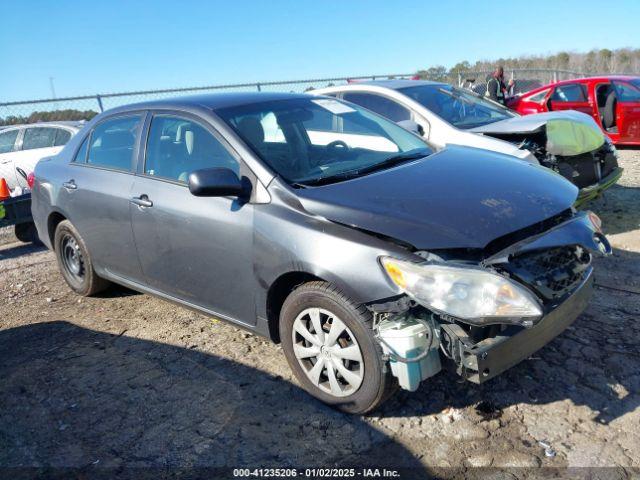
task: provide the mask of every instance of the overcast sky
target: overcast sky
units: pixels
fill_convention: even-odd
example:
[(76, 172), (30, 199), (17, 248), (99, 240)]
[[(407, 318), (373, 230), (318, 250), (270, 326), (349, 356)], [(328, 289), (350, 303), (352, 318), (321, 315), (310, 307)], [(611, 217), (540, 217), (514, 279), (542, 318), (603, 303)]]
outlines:
[(53, 77), (57, 97), (133, 90), (207, 85), (223, 83), (400, 73), (407, 73), (439, 64), (450, 67), (459, 61), (556, 52), (561, 50), (586, 51), (595, 48), (640, 47), (640, 0), (592, 1), (588, 0), (482, 1), (395, 1), (387, 0), (349, 1), (261, 0), (193, 1), (138, 0), (130, 1), (3, 1), (0, 34), (0, 101), (51, 97), (49, 77)]

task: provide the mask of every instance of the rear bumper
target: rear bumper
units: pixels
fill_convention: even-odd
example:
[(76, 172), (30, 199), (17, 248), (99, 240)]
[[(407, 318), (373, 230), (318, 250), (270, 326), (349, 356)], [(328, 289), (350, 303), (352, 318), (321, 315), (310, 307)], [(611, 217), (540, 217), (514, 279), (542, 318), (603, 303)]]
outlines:
[(614, 185), (620, 178), (623, 172), (623, 168), (619, 167), (615, 167), (606, 177), (603, 178), (596, 184), (580, 189), (579, 194), (574, 206), (577, 207), (586, 202), (595, 198), (605, 190)]
[(561, 304), (549, 313), (535, 326), (529, 329), (518, 329), (518, 327), (511, 327), (494, 338), (490, 338), (474, 344), (460, 327), (454, 324), (441, 324), (442, 329), (452, 342), (456, 353), (454, 360), (457, 364), (457, 372), (464, 378), (475, 383), (482, 383), (500, 374), (525, 359), (548, 343), (570, 326), (586, 307), (593, 291), (593, 270), (591, 270), (580, 286)]

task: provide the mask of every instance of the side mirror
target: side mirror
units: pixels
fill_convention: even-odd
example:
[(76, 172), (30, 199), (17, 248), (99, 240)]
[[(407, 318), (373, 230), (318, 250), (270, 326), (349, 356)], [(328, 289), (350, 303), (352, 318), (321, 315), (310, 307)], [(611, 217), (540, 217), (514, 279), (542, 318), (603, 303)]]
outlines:
[(411, 132), (421, 136), (424, 136), (424, 131), (423, 127), (413, 120), (403, 120), (396, 123), (398, 124), (398, 125), (405, 129), (410, 131)]
[(194, 171), (189, 174), (188, 181), (189, 189), (192, 195), (206, 197), (218, 197), (225, 196), (244, 197), (248, 195), (250, 188), (237, 176), (235, 172), (227, 168), (207, 168)]

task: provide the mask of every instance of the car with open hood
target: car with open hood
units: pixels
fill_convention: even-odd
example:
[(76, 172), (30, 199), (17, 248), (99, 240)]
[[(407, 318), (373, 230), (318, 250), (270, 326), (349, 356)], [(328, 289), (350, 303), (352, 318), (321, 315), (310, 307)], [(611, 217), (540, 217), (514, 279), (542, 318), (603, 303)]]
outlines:
[(480, 383), (497, 376), (549, 342), (574, 321), (586, 306), (593, 288), (592, 256), (611, 252), (595, 215), (572, 208), (579, 190), (553, 171), (500, 153), (465, 147), (436, 148), (393, 122), (363, 108), (333, 98), (291, 94), (241, 93), (181, 98), (124, 106), (99, 114), (57, 155), (36, 165), (32, 210), (40, 239), (55, 252), (60, 271), (70, 288), (81, 295), (93, 295), (114, 282), (230, 322), (281, 343), (288, 363), (302, 386), (312, 395), (347, 412), (362, 413), (378, 407), (398, 386), (412, 391), (449, 365), (468, 381)]
[(547, 112), (561, 112), (569, 110), (579, 111), (591, 117), (614, 144), (636, 146), (640, 145), (640, 77), (613, 75), (574, 79), (557, 82), (539, 87), (512, 97), (508, 102), (508, 106), (523, 115), (537, 114)]
[(576, 185), (580, 190), (578, 204), (593, 198), (614, 184), (621, 177), (622, 169), (618, 166), (616, 150), (589, 116), (569, 111), (529, 116), (525, 118), (503, 106), (468, 90), (455, 87), (445, 83), (413, 80), (387, 80), (383, 81), (360, 82), (314, 90), (319, 95), (329, 95), (362, 106), (382, 115), (419, 134), (436, 146), (463, 145), (486, 149), (510, 155), (522, 160), (540, 164), (557, 172)]

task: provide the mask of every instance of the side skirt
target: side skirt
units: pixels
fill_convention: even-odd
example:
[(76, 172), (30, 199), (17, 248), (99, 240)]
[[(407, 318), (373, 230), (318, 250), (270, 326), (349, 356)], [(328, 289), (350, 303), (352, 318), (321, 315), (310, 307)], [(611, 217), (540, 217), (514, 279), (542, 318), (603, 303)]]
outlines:
[(219, 313), (212, 310), (181, 299), (144, 285), (127, 279), (111, 272), (104, 268), (99, 274), (108, 280), (141, 293), (148, 294), (162, 299), (169, 302), (226, 322), (270, 339), (268, 332), (268, 328), (261, 328), (267, 321), (259, 317), (255, 326), (246, 323), (236, 319)]

